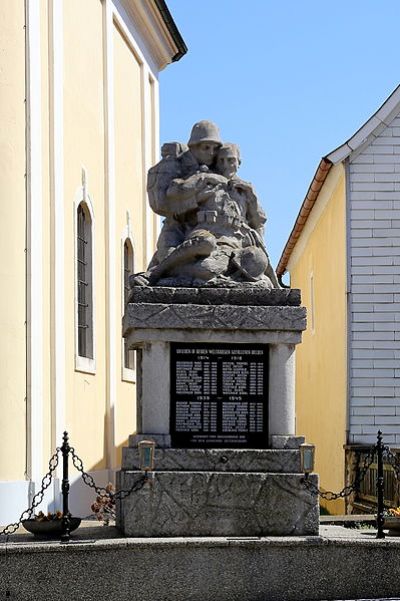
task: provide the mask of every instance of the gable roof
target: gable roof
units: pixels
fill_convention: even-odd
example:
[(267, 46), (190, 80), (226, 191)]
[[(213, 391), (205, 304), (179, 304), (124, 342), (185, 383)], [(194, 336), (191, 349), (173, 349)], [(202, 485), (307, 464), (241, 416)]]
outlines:
[(332, 166), (343, 161), (358, 150), (363, 146), (368, 146), (391, 122), (400, 111), (400, 84), (372, 116), (343, 144), (321, 159), (310, 185), (295, 222), (293, 228), (284, 248), (276, 270), (278, 277), (282, 276), (286, 270), (289, 259), (315, 203)]

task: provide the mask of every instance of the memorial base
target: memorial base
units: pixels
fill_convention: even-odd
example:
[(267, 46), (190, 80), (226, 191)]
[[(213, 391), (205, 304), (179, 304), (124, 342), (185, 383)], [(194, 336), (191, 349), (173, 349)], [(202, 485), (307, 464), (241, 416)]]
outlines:
[[(124, 333), (129, 348), (137, 349), (137, 435), (130, 438), (130, 447), (124, 450), (122, 468), (118, 475), (117, 488), (128, 489), (143, 475), (139, 470), (137, 441), (152, 438), (156, 443), (155, 468), (144, 487), (123, 499), (117, 507), (117, 526), (128, 536), (143, 537), (317, 535), (319, 524), (318, 499), (305, 488), (301, 471), (299, 446), (305, 439), (295, 436), (294, 351), (306, 326), (305, 309), (300, 306), (300, 292), (295, 290), (260, 290), (256, 288), (198, 289), (134, 288), (124, 318)], [(311, 475), (311, 480), (316, 484), (317, 476)]]
[[(150, 473), (148, 480), (142, 489), (125, 498), (118, 507), (118, 526), (126, 536), (141, 537), (219, 536), (317, 535), (319, 530), (318, 499), (309, 493), (302, 482), (304, 475), (300, 473), (300, 452), (295, 449), (274, 450), (234, 449), (155, 449), (155, 471)], [(118, 474), (117, 488), (128, 489), (140, 478), (138, 450), (133, 447), (124, 449), (122, 470)], [(317, 475), (310, 475), (311, 481), (317, 484)]]

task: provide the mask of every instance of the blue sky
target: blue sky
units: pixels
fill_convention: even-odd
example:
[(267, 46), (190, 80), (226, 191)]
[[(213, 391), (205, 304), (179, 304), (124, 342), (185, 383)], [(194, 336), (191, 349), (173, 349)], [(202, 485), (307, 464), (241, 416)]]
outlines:
[(185, 57), (165, 69), (160, 75), (161, 129), (161, 142), (172, 140), (187, 141), (192, 124), (201, 119), (211, 119), (219, 125), (223, 140), (239, 143), (242, 155), (241, 177), (252, 182), (268, 215), (266, 239), (272, 263), (276, 265), (320, 159), (351, 136), (372, 114), (400, 82), (400, 2), (392, 0), (341, 0), (324, 4), (315, 0), (167, 0), (169, 8), (189, 50)]

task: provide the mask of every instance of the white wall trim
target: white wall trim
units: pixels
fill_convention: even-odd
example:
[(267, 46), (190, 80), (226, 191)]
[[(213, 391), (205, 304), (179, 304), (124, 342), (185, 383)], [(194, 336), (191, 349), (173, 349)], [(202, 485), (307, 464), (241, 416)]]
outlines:
[(135, 20), (134, 16), (127, 11), (125, 6), (123, 6), (124, 0), (110, 0), (112, 3), (112, 10), (115, 21), (129, 41), (136, 53), (140, 62), (147, 64), (153, 75), (156, 79), (159, 70), (165, 66), (165, 63), (159, 61), (158, 57), (155, 57), (153, 52), (150, 50), (149, 43), (145, 41), (142, 33), (138, 27), (137, 19)]
[(145, 262), (144, 269), (146, 269), (152, 257), (153, 253), (152, 241), (153, 235), (153, 224), (152, 211), (148, 201), (146, 183), (148, 170), (152, 164), (152, 107), (150, 83), (150, 73), (146, 65), (141, 65), (141, 87), (142, 117), (142, 178), (144, 183), (142, 200), (143, 210), (143, 225), (145, 258)]
[(64, 196), (64, 151), (63, 128), (63, 0), (49, 0), (49, 33), (50, 94), (50, 191), (52, 218), (51, 255), (52, 259), (51, 274), (51, 296), (52, 300), (51, 309), (52, 405), (52, 430), (51, 443), (52, 449), (61, 444), (63, 431), (65, 430), (65, 281), (65, 234), (64, 229), (65, 219)]
[[(92, 374), (96, 373), (96, 296), (95, 292), (96, 288), (96, 274), (95, 263), (96, 257), (95, 250), (96, 246), (95, 239), (96, 232), (94, 211), (92, 201), (87, 189), (87, 176), (85, 168), (82, 166), (82, 186), (78, 188), (75, 194), (73, 206), (74, 208), (74, 214), (73, 218), (74, 222), (74, 327), (75, 349), (75, 370)], [(77, 258), (78, 254), (77, 235), (78, 231), (77, 216), (78, 207), (82, 202), (89, 211), (91, 222), (91, 260), (92, 296), (91, 300), (92, 306), (92, 332), (93, 358), (80, 356), (78, 350), (78, 277)]]
[(375, 138), (377, 138), (384, 128), (389, 125), (399, 112), (400, 108), (400, 84), (390, 95), (372, 116), (343, 144), (327, 155), (327, 158), (334, 163), (345, 160), (349, 155), (358, 150), (362, 146), (370, 144)]
[(24, 480), (19, 480), (17, 481), (0, 481), (0, 526), (4, 526), (18, 521), (23, 511), (24, 511), (29, 507), (31, 500), (31, 482)]
[[(124, 267), (124, 249), (125, 241), (129, 240), (132, 246), (133, 252), (133, 268), (135, 265), (135, 246), (131, 228), (130, 217), (129, 210), (127, 213), (127, 223), (121, 235), (121, 258), (120, 262), (121, 268), (120, 274), (121, 282), (121, 318), (123, 317), (125, 312), (124, 283), (125, 272)], [(134, 369), (127, 368), (125, 365), (125, 340), (121, 335), (121, 379), (124, 381), (134, 383), (136, 380), (136, 362)]]
[[(28, 507), (31, 501), (30, 494), (30, 489), (31, 483), (23, 480), (17, 481), (0, 481), (0, 527), (17, 521), (21, 515)], [(72, 515), (83, 517), (88, 517), (91, 513), (91, 505), (94, 501), (96, 496), (96, 492), (84, 484), (81, 477), (77, 472), (73, 472), (70, 476), (70, 494), (69, 507)], [(53, 485), (45, 493), (43, 501), (37, 509), (44, 512), (62, 510), (60, 487), (61, 482), (59, 478), (54, 478)], [(115, 484), (115, 470), (103, 469), (88, 472), (94, 479), (98, 486), (105, 486), (110, 482)]]
[[(153, 84), (153, 115), (154, 119), (153, 128), (153, 142), (152, 165), (156, 164), (160, 158), (160, 137), (159, 130), (160, 132), (159, 117), (160, 113), (159, 104), (159, 83), (157, 79), (153, 79), (152, 74), (150, 74)], [(153, 251), (155, 250), (155, 246), (162, 227), (162, 217), (153, 212), (152, 213), (153, 223), (155, 223), (155, 238), (153, 241)]]
[(28, 0), (26, 4), (27, 41), (26, 48), (27, 81), (26, 92), (27, 137), (26, 149), (27, 231), (27, 317), (27, 408), (28, 412), (27, 429), (27, 476), (34, 481), (40, 481), (42, 473), (43, 435), (43, 270), (43, 236), (42, 231), (43, 213), (42, 200), (43, 196), (42, 175), (42, 135), (41, 112), (41, 44), (40, 21), (40, 5), (34, 0)]
[(105, 131), (105, 206), (106, 228), (106, 280), (108, 284), (106, 291), (106, 408), (108, 425), (107, 456), (108, 466), (112, 468), (116, 467), (116, 455), (115, 442), (116, 420), (117, 374), (116, 358), (117, 340), (117, 330), (116, 315), (117, 311), (115, 290), (116, 286), (116, 246), (115, 242), (116, 222), (115, 175), (115, 117), (114, 94), (114, 12), (115, 8), (111, 0), (104, 0), (103, 5), (103, 40), (104, 62), (104, 109)]

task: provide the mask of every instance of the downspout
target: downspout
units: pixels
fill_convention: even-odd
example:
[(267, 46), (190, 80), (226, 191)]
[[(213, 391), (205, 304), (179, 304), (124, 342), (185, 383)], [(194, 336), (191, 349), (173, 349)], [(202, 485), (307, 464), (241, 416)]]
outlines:
[(346, 243), (346, 304), (347, 308), (346, 321), (345, 325), (347, 334), (346, 339), (346, 423), (346, 439), (345, 444), (349, 444), (350, 428), (350, 412), (351, 390), (350, 366), (352, 341), (351, 332), (351, 323), (352, 319), (351, 308), (351, 207), (350, 196), (351, 192), (350, 181), (350, 172), (349, 159), (347, 158), (344, 163), (345, 171), (345, 215), (346, 223), (345, 227)]
[(29, 130), (28, 126), (29, 114), (29, 109), (27, 100), (29, 81), (28, 64), (29, 66), (29, 43), (28, 20), (28, 4), (29, 0), (25, 0), (24, 5), (25, 54), (25, 92), (24, 96), (25, 108), (25, 171), (24, 175), (25, 183), (25, 247), (24, 251), (25, 255), (25, 418), (26, 422), (25, 451), (25, 478), (31, 481), (31, 460), (30, 451), (31, 447), (30, 440), (31, 434), (30, 430), (31, 416), (31, 410), (28, 393), (29, 367), (29, 339), (28, 332), (29, 328), (28, 321), (29, 317), (28, 298), (29, 281), (28, 276), (29, 265), (28, 248), (28, 179), (27, 175), (28, 167), (28, 140)]
[[(345, 174), (345, 215), (346, 257), (345, 266), (346, 272), (345, 276), (346, 310), (346, 320), (345, 324), (346, 332), (346, 367), (345, 371), (346, 385), (346, 396), (345, 400), (346, 406), (345, 441), (344, 450), (343, 473), (343, 480), (345, 487), (348, 483), (347, 480), (348, 468), (347, 463), (348, 461), (346, 448), (349, 443), (350, 433), (351, 390), (351, 371), (350, 367), (352, 347), (351, 318), (351, 222), (351, 201), (350, 196), (351, 192), (350, 181), (350, 167), (349, 160), (347, 157), (344, 162)], [(345, 511), (347, 514), (349, 507), (349, 502), (347, 498), (345, 500)]]

